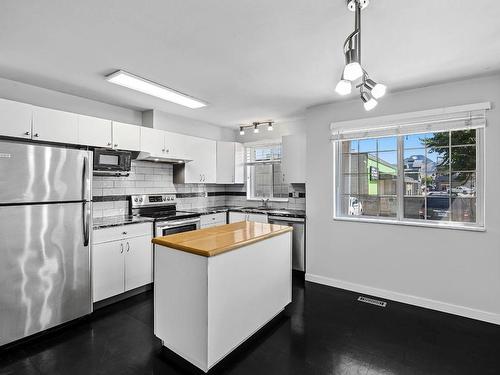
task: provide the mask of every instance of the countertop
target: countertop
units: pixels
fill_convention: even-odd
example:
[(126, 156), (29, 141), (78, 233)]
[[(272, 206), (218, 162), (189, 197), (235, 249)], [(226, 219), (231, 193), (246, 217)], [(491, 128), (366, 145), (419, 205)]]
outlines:
[(258, 213), (267, 214), (270, 216), (279, 216), (301, 218), (306, 218), (305, 210), (284, 209), (276, 208), (263, 209), (256, 207), (225, 206), (214, 206), (216, 207), (195, 208), (191, 209), (187, 209), (184, 211), (198, 213), (201, 215), (211, 214), (231, 211), (235, 212), (254, 213)]
[(120, 215), (116, 216), (112, 216), (99, 218), (93, 218), (93, 229), (99, 229), (116, 226), (126, 225), (147, 222), (152, 222), (154, 221), (150, 218), (141, 217), (129, 215)]
[(235, 223), (175, 234), (167, 236), (153, 238), (152, 242), (157, 245), (164, 246), (202, 256), (209, 257), (217, 255), (287, 232), (293, 229), (288, 226), (283, 226), (272, 224), (243, 221)]

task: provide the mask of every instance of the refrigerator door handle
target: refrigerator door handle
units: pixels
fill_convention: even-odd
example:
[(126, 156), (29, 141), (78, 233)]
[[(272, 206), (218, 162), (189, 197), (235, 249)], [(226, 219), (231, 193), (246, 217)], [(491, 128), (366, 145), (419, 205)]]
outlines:
[(82, 216), (83, 228), (83, 238), (84, 236), (83, 244), (85, 247), (89, 245), (90, 224), (90, 206), (89, 202), (84, 201), (83, 204)]
[(89, 175), (88, 177), (89, 171), (89, 160), (88, 156), (84, 156), (83, 160), (82, 177), (82, 200), (89, 200), (88, 196), (87, 198), (88, 181)]

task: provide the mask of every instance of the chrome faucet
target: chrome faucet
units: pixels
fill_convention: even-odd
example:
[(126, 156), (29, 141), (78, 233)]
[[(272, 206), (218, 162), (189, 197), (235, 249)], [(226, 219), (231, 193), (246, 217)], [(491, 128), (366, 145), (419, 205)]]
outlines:
[(269, 204), (269, 198), (262, 198), (262, 201), (263, 207), (267, 209), (268, 208), (269, 208), (268, 202)]

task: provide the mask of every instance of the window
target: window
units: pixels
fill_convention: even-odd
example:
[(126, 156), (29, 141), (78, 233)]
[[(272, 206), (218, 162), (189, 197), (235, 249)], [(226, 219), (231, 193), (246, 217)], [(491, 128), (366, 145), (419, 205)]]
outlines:
[(273, 144), (269, 145), (263, 145), (247, 147), (246, 152), (247, 178), (247, 199), (259, 199), (284, 200), (288, 200), (288, 186), (284, 181), (283, 174), (281, 170), (281, 144)]
[(336, 200), (335, 217), (370, 221), (387, 221), (397, 223), (460, 227), (483, 227), (482, 164), (482, 137), (485, 118), (483, 110), (482, 120), (477, 121), (469, 114), (468, 120), (454, 120), (454, 124), (446, 126), (438, 122), (437, 126), (421, 126), (413, 129), (388, 127), (365, 131), (352, 131), (352, 134), (338, 134), (335, 140), (336, 174)]

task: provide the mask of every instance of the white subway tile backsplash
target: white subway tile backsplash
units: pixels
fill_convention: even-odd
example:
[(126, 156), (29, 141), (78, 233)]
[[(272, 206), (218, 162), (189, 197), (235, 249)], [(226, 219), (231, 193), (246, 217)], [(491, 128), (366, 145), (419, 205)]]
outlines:
[[(122, 200), (99, 202), (93, 202), (93, 216), (98, 217), (128, 214), (128, 202), (122, 199), (124, 195), (166, 193), (178, 194), (183, 193), (204, 193), (203, 196), (177, 198), (177, 206), (178, 210), (188, 210), (192, 208), (227, 205), (234, 206), (261, 206), (261, 201), (247, 201), (246, 196), (226, 195), (208, 196), (208, 193), (219, 192), (230, 192), (245, 193), (246, 189), (244, 184), (230, 185), (204, 184), (173, 184), (173, 166), (169, 164), (154, 163), (142, 161), (133, 161), (129, 177), (94, 176), (92, 193), (94, 197), (109, 196), (118, 196)], [(289, 198), (288, 202), (270, 202), (271, 207), (280, 208), (300, 209), (305, 210), (305, 198)], [(305, 185), (289, 186), (289, 192), (297, 191), (303, 193), (305, 192)]]

